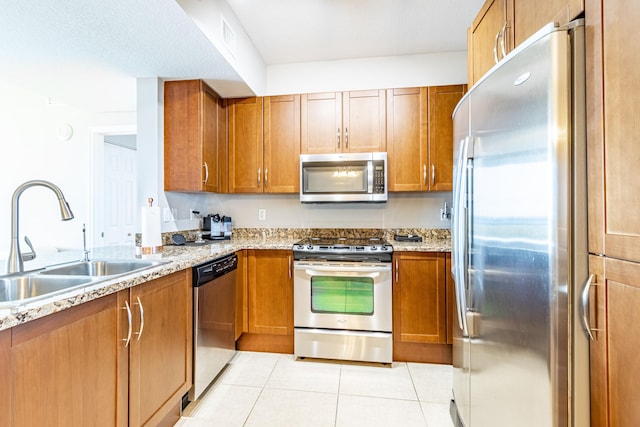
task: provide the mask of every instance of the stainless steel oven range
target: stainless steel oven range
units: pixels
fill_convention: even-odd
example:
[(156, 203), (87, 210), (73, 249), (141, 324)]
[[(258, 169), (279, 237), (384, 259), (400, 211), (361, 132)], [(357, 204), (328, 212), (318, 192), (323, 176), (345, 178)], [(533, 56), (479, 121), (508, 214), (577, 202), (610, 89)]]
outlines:
[(299, 357), (307, 357), (388, 363), (392, 362), (393, 345), (392, 336), (392, 246), (380, 238), (308, 238), (293, 245), (294, 265), (294, 354)]

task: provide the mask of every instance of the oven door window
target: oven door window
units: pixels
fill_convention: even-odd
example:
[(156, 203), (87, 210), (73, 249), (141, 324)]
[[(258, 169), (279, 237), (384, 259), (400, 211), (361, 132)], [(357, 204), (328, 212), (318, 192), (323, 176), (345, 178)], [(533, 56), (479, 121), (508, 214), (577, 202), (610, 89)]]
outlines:
[(362, 278), (355, 277), (313, 276), (311, 279), (311, 311), (314, 313), (330, 313), (360, 315), (372, 315), (374, 310), (374, 299), (373, 278), (366, 277)]

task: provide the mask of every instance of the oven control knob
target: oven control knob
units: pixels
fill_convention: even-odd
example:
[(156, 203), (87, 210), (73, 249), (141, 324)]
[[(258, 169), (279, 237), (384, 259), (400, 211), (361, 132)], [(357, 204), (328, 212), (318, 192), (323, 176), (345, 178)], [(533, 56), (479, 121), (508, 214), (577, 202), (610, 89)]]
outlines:
[(372, 244), (371, 249), (373, 251), (377, 250), (377, 248), (374, 244), (373, 246)]
[(313, 249), (313, 245), (309, 244), (307, 247), (308, 250), (312, 250)]
[(380, 249), (383, 251), (385, 251), (389, 249), (385, 246), (382, 246)]

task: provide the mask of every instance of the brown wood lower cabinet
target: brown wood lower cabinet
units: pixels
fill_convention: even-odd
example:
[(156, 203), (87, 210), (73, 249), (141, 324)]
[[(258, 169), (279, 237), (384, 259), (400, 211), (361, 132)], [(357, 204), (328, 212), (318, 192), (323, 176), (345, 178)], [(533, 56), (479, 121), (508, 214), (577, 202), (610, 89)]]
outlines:
[(248, 333), (241, 335), (237, 346), (239, 350), (279, 352), (284, 353), (293, 353), (293, 303), (292, 252), (288, 250), (247, 250), (247, 261)]
[(590, 256), (590, 272), (595, 276), (592, 285), (590, 314), (594, 337), (590, 344), (591, 382), (591, 426), (613, 426), (628, 427), (640, 425), (640, 407), (637, 402), (640, 395), (637, 384), (637, 374), (640, 370), (640, 359), (638, 355), (638, 343), (640, 343), (640, 331), (635, 327), (640, 320), (640, 264), (603, 257)]
[(0, 378), (3, 379), (0, 383), (0, 425), (5, 426), (11, 425), (10, 419), (11, 413), (10, 399), (11, 381), (8, 380), (11, 378), (11, 330), (9, 329), (0, 332)]
[(451, 345), (447, 344), (447, 326), (445, 253), (409, 252), (396, 252), (394, 256), (393, 311), (394, 360), (435, 363), (451, 363)]
[(181, 397), (191, 388), (192, 368), (192, 296), (191, 271), (187, 269), (131, 288), (129, 304), (132, 311), (133, 333), (129, 348), (129, 426), (147, 426), (172, 425), (179, 420)]
[(113, 294), (13, 328), (11, 332), (11, 369), (10, 373), (11, 395), (11, 419), (8, 425), (16, 427), (49, 426), (127, 426), (127, 356), (120, 343), (121, 336), (118, 326), (121, 310), (117, 302), (118, 296)]
[[(188, 269), (71, 308), (24, 324), (0, 333), (0, 372), (5, 380), (0, 387), (0, 424), (13, 427), (54, 426), (141, 426), (173, 425), (179, 417), (181, 398), (191, 386), (191, 360), (192, 288)], [(131, 324), (128, 319), (127, 305), (131, 311)], [(130, 325), (131, 340), (126, 343)]]

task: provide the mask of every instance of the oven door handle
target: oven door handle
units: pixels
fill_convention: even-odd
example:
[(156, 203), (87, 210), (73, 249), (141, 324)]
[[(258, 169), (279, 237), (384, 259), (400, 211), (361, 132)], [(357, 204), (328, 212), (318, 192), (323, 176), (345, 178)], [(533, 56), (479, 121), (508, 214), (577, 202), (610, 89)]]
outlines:
[(361, 267), (339, 266), (296, 266), (296, 269), (304, 269), (307, 274), (312, 276), (315, 275), (321, 275), (329, 273), (353, 273), (369, 275), (375, 277), (384, 272), (391, 272), (391, 266), (373, 266)]

